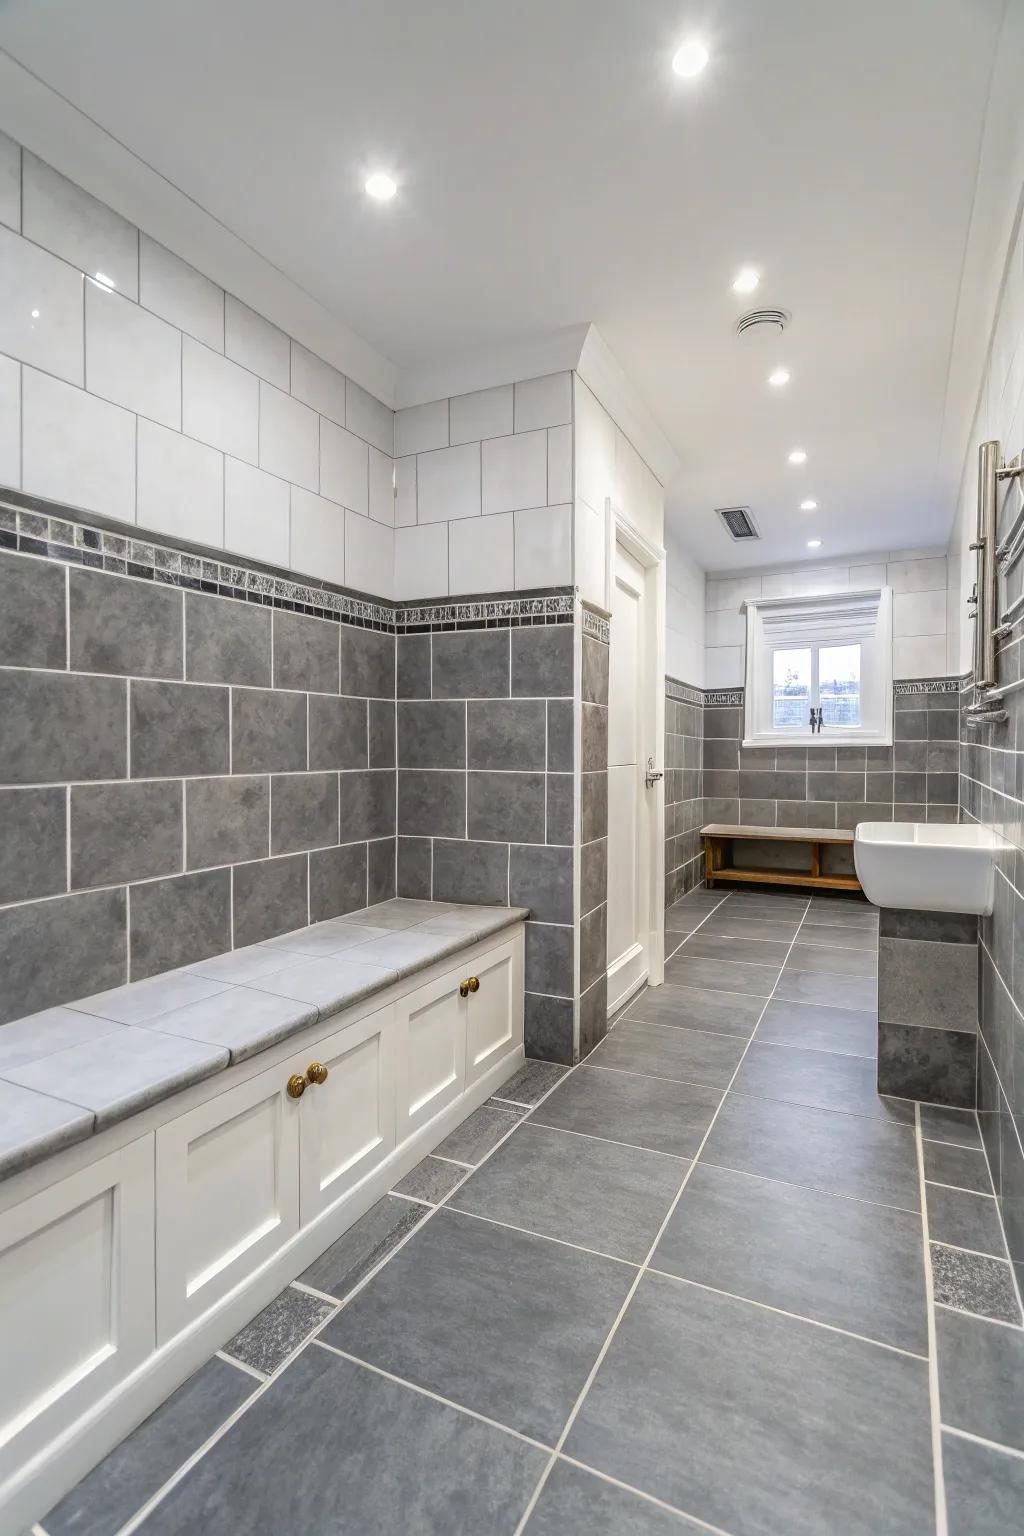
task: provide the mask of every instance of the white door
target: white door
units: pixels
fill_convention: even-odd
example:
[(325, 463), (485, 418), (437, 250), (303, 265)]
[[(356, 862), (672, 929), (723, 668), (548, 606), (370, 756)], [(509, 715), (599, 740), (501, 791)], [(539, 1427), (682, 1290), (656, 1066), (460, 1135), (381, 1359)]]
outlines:
[(646, 981), (651, 963), (648, 948), (650, 924), (650, 824), (646, 801), (647, 729), (645, 725), (645, 704), (649, 691), (645, 638), (647, 630), (645, 607), (647, 576), (643, 566), (617, 541), (614, 551), (609, 690), (608, 773), (608, 1003), (609, 1013)]

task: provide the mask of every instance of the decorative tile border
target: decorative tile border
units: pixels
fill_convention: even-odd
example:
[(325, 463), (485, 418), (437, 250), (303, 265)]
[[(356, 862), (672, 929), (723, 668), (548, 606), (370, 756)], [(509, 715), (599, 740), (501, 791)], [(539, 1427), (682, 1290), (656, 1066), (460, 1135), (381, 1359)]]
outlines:
[(705, 707), (711, 706), (742, 707), (744, 700), (744, 690), (740, 688), (728, 690), (704, 690), (703, 695), (703, 703)]
[(697, 688), (666, 675), (665, 682), (666, 696), (676, 701), (685, 703), (700, 707), (704, 701), (703, 691)]
[(582, 634), (605, 644), (610, 644), (610, 621), (602, 615), (594, 612), (585, 605), (581, 605)]
[(500, 597), (460, 602), (398, 606), (392, 613), (398, 634), (468, 627), (489, 627), (572, 622), (575, 602), (573, 589), (555, 589), (540, 596), (520, 597)]
[(894, 695), (898, 697), (921, 694), (958, 693), (961, 687), (961, 679), (957, 677), (948, 677), (894, 682)]

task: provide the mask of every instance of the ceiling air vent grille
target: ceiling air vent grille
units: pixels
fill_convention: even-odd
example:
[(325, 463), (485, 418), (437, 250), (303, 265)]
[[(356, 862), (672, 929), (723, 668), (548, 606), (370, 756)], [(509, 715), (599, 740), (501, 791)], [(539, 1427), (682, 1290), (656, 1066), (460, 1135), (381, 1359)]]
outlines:
[(740, 507), (716, 508), (717, 514), (724, 524), (733, 541), (754, 540), (759, 539), (759, 533), (748, 508)]
[(791, 317), (787, 310), (766, 308), (749, 311), (736, 322), (736, 334), (741, 336), (760, 327), (765, 327), (777, 333), (785, 330), (790, 321)]

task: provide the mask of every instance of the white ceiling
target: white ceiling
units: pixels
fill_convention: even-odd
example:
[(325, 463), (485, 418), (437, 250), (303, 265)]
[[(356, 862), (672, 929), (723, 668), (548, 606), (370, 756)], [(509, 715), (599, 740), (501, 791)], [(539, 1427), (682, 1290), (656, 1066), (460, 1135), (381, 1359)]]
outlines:
[[(699, 562), (712, 570), (946, 542), (956, 489), (939, 465), (953, 332), (990, 78), (1004, 0), (713, 0), (695, 6), (659, 0), (362, 0), (178, 0), (168, 7), (114, 0), (59, 6), (8, 0), (0, 10), (0, 45), (402, 367), (593, 320), (678, 451), (682, 469), (668, 491), (671, 524)], [(776, 343), (734, 338), (734, 319), (755, 301), (792, 310), (792, 329)], [(698, 82), (681, 82), (669, 69), (675, 43), (695, 31), (708, 41), (713, 61)], [(711, 509), (736, 502), (752, 506), (764, 537), (754, 549), (729, 542)], [(361, 190), (367, 170), (392, 167), (402, 186), (392, 205), (371, 205)], [(762, 288), (745, 302), (729, 291), (734, 270), (748, 261), (764, 270)], [(770, 391), (764, 378), (777, 362), (793, 371), (787, 390)], [(802, 470), (785, 463), (797, 443), (810, 454)], [(821, 503), (813, 517), (796, 508), (810, 494)]]

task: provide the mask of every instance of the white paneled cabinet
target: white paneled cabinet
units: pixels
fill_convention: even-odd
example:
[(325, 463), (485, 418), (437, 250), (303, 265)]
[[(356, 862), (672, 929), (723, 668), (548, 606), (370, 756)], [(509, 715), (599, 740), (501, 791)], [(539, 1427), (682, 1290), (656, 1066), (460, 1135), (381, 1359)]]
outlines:
[(523, 948), (509, 942), (476, 963), (469, 981), (470, 991), (466, 1000), (467, 1084), (471, 1086), (477, 1082), (522, 1039), (522, 1012), (524, 991)]

